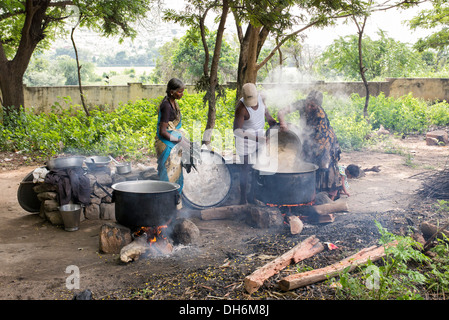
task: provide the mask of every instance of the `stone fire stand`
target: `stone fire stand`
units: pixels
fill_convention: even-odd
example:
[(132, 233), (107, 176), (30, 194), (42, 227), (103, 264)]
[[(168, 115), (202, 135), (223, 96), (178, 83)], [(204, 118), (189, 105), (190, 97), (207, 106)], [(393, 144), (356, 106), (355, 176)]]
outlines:
[[(103, 219), (104, 220), (115, 220), (115, 204), (111, 201), (112, 190), (111, 186), (115, 183), (126, 181), (139, 180), (157, 180), (159, 179), (155, 168), (149, 167), (133, 169), (131, 173), (124, 175), (117, 174), (108, 167), (104, 167), (96, 171), (86, 173), (90, 181), (91, 193), (91, 200), (90, 204), (83, 208), (81, 216), (81, 221), (86, 219), (93, 220)], [(51, 184), (45, 183), (40, 183), (33, 188), (41, 202), (40, 217), (47, 220), (55, 225), (63, 225), (63, 221), (58, 208), (59, 204), (58, 193), (56, 192), (57, 187)]]

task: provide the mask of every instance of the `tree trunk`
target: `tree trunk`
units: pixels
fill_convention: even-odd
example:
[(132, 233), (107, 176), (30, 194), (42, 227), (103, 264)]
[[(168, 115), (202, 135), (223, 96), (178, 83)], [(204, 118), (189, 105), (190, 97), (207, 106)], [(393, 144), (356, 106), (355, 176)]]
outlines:
[(6, 64), (1, 66), (0, 71), (0, 87), (2, 95), (2, 104), (4, 115), (4, 124), (8, 124), (13, 112), (20, 112), (24, 105), (23, 77), (23, 73), (20, 72), (20, 70), (16, 71), (18, 69), (10, 62)]
[(14, 58), (8, 61), (2, 45), (0, 42), (0, 88), (2, 91), (4, 116), (4, 120), (9, 121), (10, 116), (12, 111), (20, 112), (24, 105), (23, 76), (27, 68), (32, 55), (38, 43), (45, 38), (44, 31), (48, 23), (46, 15), (46, 11), (50, 1), (46, 0), (39, 1), (27, 0), (25, 4), (25, 8), (26, 14), (21, 33), (21, 39)]
[(362, 80), (364, 84), (366, 92), (365, 103), (364, 108), (363, 110), (365, 119), (368, 120), (368, 114), (367, 110), (369, 102), (370, 93), (369, 90), (369, 86), (365, 75), (366, 69), (366, 68), (363, 64), (363, 53), (362, 46), (363, 34), (366, 23), (368, 17), (364, 15), (364, 19), (361, 26), (358, 22), (354, 16), (353, 18), (354, 22), (355, 22), (358, 29), (358, 38), (359, 68)]
[[(227, 16), (229, 9), (229, 5), (228, 0), (223, 0), (223, 4), (222, 13), (220, 20), (219, 26), (217, 32), (216, 41), (211, 66), (209, 79), (208, 102), (209, 106), (208, 113), (208, 117), (205, 131), (203, 135), (203, 139), (202, 143), (207, 145), (210, 144), (212, 132), (212, 130), (215, 126), (216, 112), (216, 90), (218, 86), (218, 66), (220, 59), (220, 55)], [(207, 54), (207, 45), (205, 48)]]
[(87, 116), (89, 117), (90, 115), (89, 111), (85, 102), (85, 98), (82, 87), (81, 70), (82, 65), (80, 67), (78, 52), (74, 38), (74, 33), (76, 28), (80, 23), (82, 19), (81, 15), (76, 25), (72, 28), (71, 35), (71, 39), (75, 53), (77, 67), (78, 83), (80, 93), (80, 97), (82, 104), (82, 105)]
[(255, 27), (249, 24), (246, 31), (245, 35), (242, 40), (241, 38), (240, 49), (238, 70), (237, 79), (237, 84), (236, 103), (241, 97), (243, 92), (241, 92), (243, 84), (248, 83), (256, 83), (257, 77), (257, 70), (258, 72), (257, 63), (258, 55), (260, 51), (258, 49), (260, 45), (259, 33), (262, 27)]

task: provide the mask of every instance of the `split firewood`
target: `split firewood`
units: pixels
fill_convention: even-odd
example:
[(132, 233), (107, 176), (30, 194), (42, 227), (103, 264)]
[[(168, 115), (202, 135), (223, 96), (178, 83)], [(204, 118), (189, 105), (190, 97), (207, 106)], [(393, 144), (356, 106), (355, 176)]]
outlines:
[(233, 219), (240, 215), (246, 215), (249, 210), (250, 206), (246, 205), (234, 205), (219, 207), (205, 209), (201, 211), (201, 220), (216, 220)]
[(291, 235), (292, 234), (298, 234), (302, 232), (303, 228), (303, 223), (299, 218), (299, 217), (292, 215), (293, 216), (288, 216), (288, 218), (287, 218), (290, 228)]
[(318, 216), (318, 220), (317, 222), (322, 224), (326, 223), (330, 223), (334, 222), (335, 218), (336, 217), (332, 214), (319, 214)]
[(297, 263), (300, 261), (310, 257), (322, 251), (324, 247), (319, 240), (315, 236), (311, 236), (294, 247), (287, 252), (255, 271), (244, 279), (244, 283), (246, 291), (251, 294), (259, 289), (267, 279), (276, 274), (289, 265)]
[(123, 247), (120, 252), (120, 260), (123, 262), (128, 262), (136, 260), (143, 254), (148, 250), (150, 249), (150, 245), (148, 244), (147, 239), (145, 236), (141, 236), (143, 237), (139, 237), (129, 244)]
[[(353, 255), (339, 262), (320, 269), (313, 270), (288, 276), (280, 280), (279, 285), (282, 290), (287, 291), (305, 286), (337, 276), (345, 269), (349, 267), (350, 272), (358, 266), (367, 263), (369, 259), (374, 262), (385, 256), (385, 247), (383, 246), (377, 247), (373, 246), (364, 249)], [(386, 247), (395, 246), (398, 242), (394, 242), (386, 245)]]

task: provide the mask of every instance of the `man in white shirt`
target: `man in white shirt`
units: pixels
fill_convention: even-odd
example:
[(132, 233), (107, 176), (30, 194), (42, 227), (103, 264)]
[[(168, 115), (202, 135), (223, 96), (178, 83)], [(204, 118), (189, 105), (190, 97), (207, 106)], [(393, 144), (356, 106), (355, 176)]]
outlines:
[[(265, 104), (265, 100), (257, 90), (256, 86), (252, 83), (247, 83), (242, 86), (243, 95), (236, 107), (234, 123), (233, 127), (234, 131), (237, 154), (239, 155), (241, 164), (240, 180), (241, 198), (241, 204), (248, 203), (247, 196), (247, 190), (248, 176), (251, 164), (255, 163), (258, 149), (261, 144), (266, 142), (264, 131), (265, 121), (271, 126), (277, 123), (270, 114)], [(253, 200), (251, 194), (250, 201)]]

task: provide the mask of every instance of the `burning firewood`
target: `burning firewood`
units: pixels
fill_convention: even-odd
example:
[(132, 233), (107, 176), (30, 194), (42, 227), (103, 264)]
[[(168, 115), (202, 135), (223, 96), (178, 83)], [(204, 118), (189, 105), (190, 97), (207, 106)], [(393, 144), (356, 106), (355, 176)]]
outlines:
[(325, 215), (337, 212), (348, 212), (349, 208), (347, 202), (343, 201), (335, 201), (335, 202), (316, 205), (312, 206), (311, 209), (317, 214), (321, 215)]
[(123, 262), (128, 262), (136, 260), (143, 254), (148, 250), (150, 249), (150, 245), (147, 241), (147, 238), (143, 236), (140, 237), (139, 237), (129, 244), (123, 247), (120, 252), (120, 260)]
[(310, 216), (312, 219), (316, 219), (318, 223), (329, 223), (334, 221), (334, 217), (333, 213), (340, 212), (348, 212), (349, 208), (347, 202), (342, 200), (334, 201), (333, 202), (316, 205), (308, 206), (301, 206), (297, 208), (298, 212), (302, 215)]
[[(320, 269), (313, 270), (288, 276), (280, 280), (279, 284), (281, 289), (285, 291), (291, 290), (324, 280), (336, 276), (345, 269), (349, 267), (350, 272), (358, 266), (367, 263), (369, 259), (373, 262), (378, 260), (385, 256), (385, 247), (383, 246), (377, 247), (373, 246), (364, 249), (353, 255), (341, 261)], [(395, 242), (387, 244), (387, 246), (394, 246), (398, 243)]]
[(250, 275), (245, 278), (244, 282), (246, 291), (251, 294), (259, 289), (267, 279), (276, 274), (289, 265), (297, 263), (300, 261), (310, 257), (322, 251), (324, 248), (320, 241), (315, 236), (311, 236), (297, 245), (287, 252), (255, 271)]
[(171, 253), (173, 250), (173, 246), (163, 234), (163, 230), (167, 229), (167, 225), (164, 225), (156, 227), (142, 227), (132, 234), (136, 239), (128, 245), (122, 248), (120, 252), (120, 258), (122, 262), (129, 262), (137, 259), (143, 254), (147, 254), (153, 256), (165, 255)]

